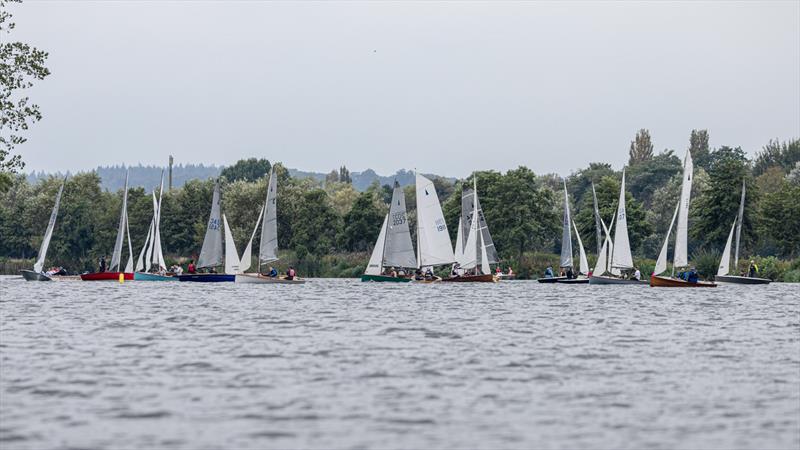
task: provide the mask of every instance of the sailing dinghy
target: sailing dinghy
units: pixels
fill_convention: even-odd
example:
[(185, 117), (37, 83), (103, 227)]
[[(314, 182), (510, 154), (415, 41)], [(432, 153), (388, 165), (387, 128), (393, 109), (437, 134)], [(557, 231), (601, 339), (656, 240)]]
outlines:
[(417, 259), (413, 247), (407, 217), (405, 198), (404, 192), (397, 181), (395, 180), (390, 210), (384, 221), (369, 262), (365, 272), (361, 277), (361, 282), (410, 282), (412, 278), (399, 272), (416, 269), (417, 265)]
[[(734, 221), (725, 246), (715, 280), (718, 283), (743, 284), (768, 284), (772, 280), (765, 278), (742, 276), (735, 275), (738, 265), (741, 230), (742, 226), (745, 200), (745, 193), (746, 187), (743, 179), (740, 205), (738, 215)], [(733, 261), (733, 265), (731, 267), (731, 253), (734, 228), (736, 237), (735, 244), (735, 249)], [(733, 271), (734, 275), (729, 274)]]
[(134, 274), (134, 280), (141, 281), (177, 281), (176, 277), (166, 274), (167, 269), (162, 250), (160, 235), (160, 222), (162, 199), (163, 195), (164, 175), (162, 170), (158, 199), (154, 190), (152, 194), (153, 202), (153, 215), (144, 244), (136, 264), (136, 270)]
[(66, 180), (66, 176), (57, 193), (54, 206), (42, 242), (37, 259), (32, 270), (21, 270), (21, 274), (26, 281), (52, 281), (54, 275), (46, 274), (43, 270), (45, 259), (56, 221), (59, 209), (60, 201)]
[(428, 283), (442, 281), (440, 277), (426, 275), (429, 269), (431, 272), (433, 267), (454, 264), (455, 258), (446, 223), (434, 184), (431, 180), (417, 173), (416, 178), (417, 232), (417, 268), (419, 272), (414, 278), (414, 282)]
[[(278, 260), (277, 251), (278, 247), (277, 226), (277, 177), (273, 167), (270, 173), (267, 190), (267, 194), (264, 206), (260, 212), (250, 239), (243, 253), (235, 279), (235, 283), (261, 283), (284, 284), (302, 284), (306, 281), (295, 276), (292, 280), (285, 277), (271, 277), (262, 273), (260, 269), (262, 264), (267, 264)], [(252, 263), (252, 242), (260, 225), (261, 229), (257, 272), (253, 273), (245, 273)]]
[[(80, 276), (83, 281), (117, 281), (122, 277), (126, 280), (134, 280), (133, 254), (128, 221), (127, 208), (128, 180), (128, 174), (126, 171), (126, 178), (117, 236), (109, 270), (105, 272), (87, 273)], [(124, 271), (120, 271), (123, 245), (126, 235), (128, 244), (128, 259)]]
[(608, 260), (602, 259), (611, 263), (607, 266), (597, 267), (590, 279), (589, 283), (593, 285), (645, 285), (649, 282), (631, 278), (626, 278), (622, 276), (622, 271), (631, 271), (635, 269), (633, 263), (629, 240), (627, 224), (625, 189), (625, 171), (623, 170), (617, 213), (615, 217), (616, 223), (613, 245), (609, 239), (609, 252), (611, 256)]
[(456, 246), (463, 242), (462, 250), (457, 249), (453, 256), (457, 263), (453, 270), (456, 274), (442, 280), (449, 282), (496, 282), (497, 280), (491, 272), (490, 264), (499, 262), (496, 250), (481, 208), (477, 192), (476, 181), (473, 177), (473, 189), (465, 191), (462, 196), (462, 215), (460, 221), (459, 232), (461, 239), (457, 238)]
[[(221, 212), (220, 203), (220, 193), (219, 182), (214, 187), (211, 210), (201, 252), (196, 265), (198, 269), (211, 269), (224, 264), (224, 273), (206, 273), (184, 274), (177, 276), (178, 280), (182, 282), (234, 282), (235, 274), (238, 269), (239, 259), (226, 218)], [(225, 252), (223, 255), (223, 236), (222, 232), (223, 224), (225, 229)]]
[[(716, 283), (700, 281), (691, 282), (674, 276), (675, 268), (684, 268), (688, 266), (688, 219), (693, 173), (693, 162), (688, 148), (684, 162), (683, 176), (680, 199), (665, 239), (653, 273), (650, 278), (650, 286), (657, 287), (716, 287)], [(673, 263), (672, 276), (661, 276), (667, 269), (667, 255), (670, 232), (677, 215), (677, 224)]]

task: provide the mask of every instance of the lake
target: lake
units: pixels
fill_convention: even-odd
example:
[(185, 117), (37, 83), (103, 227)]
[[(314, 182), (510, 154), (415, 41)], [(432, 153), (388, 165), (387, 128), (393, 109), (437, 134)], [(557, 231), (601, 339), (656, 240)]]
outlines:
[(800, 448), (800, 285), (780, 284), (709, 289), (659, 289), (642, 286), (544, 285), (523, 280), (493, 284), (382, 284), (343, 280), (312, 280), (303, 286), (127, 282), (123, 284), (78, 282), (27, 283), (13, 276), (0, 278), (0, 449), (79, 448), (165, 448), (169, 449), (260, 448), (756, 448), (795, 449)]

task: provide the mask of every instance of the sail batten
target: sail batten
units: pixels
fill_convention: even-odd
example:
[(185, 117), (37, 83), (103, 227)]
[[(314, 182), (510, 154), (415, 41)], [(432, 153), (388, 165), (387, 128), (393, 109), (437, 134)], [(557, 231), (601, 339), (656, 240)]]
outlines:
[(60, 201), (66, 181), (66, 178), (65, 178), (57, 193), (53, 209), (51, 213), (38, 255), (37, 260), (34, 265), (34, 271), (41, 274), (44, 264), (56, 221), (60, 205)]

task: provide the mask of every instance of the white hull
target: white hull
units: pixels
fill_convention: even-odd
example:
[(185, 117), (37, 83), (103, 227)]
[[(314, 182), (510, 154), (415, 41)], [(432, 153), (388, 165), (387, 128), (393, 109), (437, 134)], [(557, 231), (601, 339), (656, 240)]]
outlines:
[(268, 284), (304, 284), (306, 280), (297, 278), (290, 280), (279, 277), (271, 277), (253, 273), (248, 273), (244, 274), (239, 274), (235, 275), (235, 283)]

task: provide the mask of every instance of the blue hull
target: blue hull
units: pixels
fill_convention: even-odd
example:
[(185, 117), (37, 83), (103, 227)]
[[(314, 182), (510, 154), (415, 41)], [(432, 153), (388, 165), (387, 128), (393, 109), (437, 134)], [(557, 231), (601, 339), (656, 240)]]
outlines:
[(147, 273), (139, 272), (134, 272), (134, 280), (139, 281), (179, 281), (175, 276), (164, 276), (156, 274)]
[(183, 275), (177, 276), (178, 280), (182, 282), (235, 282), (235, 275), (230, 274), (185, 274)]

